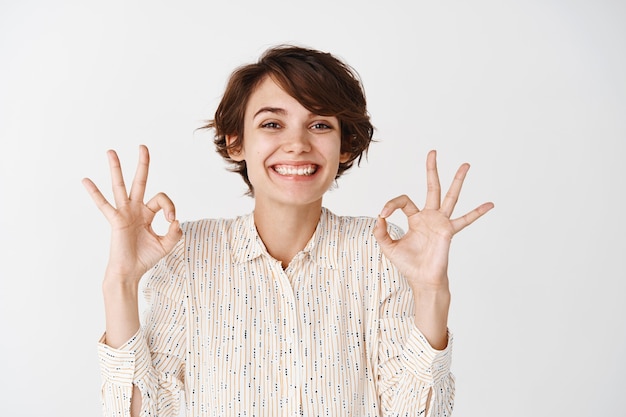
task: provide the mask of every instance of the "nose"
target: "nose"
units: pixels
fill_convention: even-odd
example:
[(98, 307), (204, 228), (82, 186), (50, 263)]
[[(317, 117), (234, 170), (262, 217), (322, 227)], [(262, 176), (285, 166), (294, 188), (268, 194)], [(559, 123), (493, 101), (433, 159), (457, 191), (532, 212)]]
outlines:
[(311, 150), (311, 144), (309, 136), (310, 134), (307, 129), (294, 129), (287, 134), (283, 146), (283, 150), (289, 153), (296, 153), (296, 154), (308, 152)]

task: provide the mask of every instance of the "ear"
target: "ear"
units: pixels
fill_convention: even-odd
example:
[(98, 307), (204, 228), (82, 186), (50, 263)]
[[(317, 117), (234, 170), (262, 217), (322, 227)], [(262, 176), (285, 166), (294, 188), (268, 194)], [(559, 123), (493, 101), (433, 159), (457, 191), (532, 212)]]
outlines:
[[(243, 148), (244, 147), (240, 146), (237, 148), (229, 148), (228, 150), (228, 154), (231, 159), (237, 162), (244, 160), (244, 155)], [(238, 139), (238, 135), (226, 135), (226, 138), (225, 136), (227, 146), (229, 146), (233, 143)]]
[(344, 163), (348, 161), (352, 155), (348, 152), (345, 153), (341, 153), (339, 159), (340, 163)]

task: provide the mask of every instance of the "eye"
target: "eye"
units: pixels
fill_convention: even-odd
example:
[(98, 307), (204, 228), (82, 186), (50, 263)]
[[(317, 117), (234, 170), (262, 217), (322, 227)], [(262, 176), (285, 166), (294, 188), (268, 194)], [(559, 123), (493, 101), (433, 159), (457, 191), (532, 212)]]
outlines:
[(315, 130), (328, 130), (332, 129), (332, 126), (322, 122), (317, 122), (312, 125), (311, 128)]
[(262, 123), (261, 126), (262, 128), (273, 129), (279, 129), (281, 126), (276, 122), (264, 122), (266, 123)]

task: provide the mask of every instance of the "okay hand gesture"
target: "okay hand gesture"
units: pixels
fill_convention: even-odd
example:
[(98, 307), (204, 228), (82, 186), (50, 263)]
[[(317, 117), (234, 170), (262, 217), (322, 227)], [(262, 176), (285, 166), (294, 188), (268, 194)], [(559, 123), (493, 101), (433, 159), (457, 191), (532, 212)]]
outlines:
[[(412, 288), (431, 291), (435, 291), (448, 288), (447, 270), (450, 244), (452, 237), (494, 207), (493, 203), (485, 203), (460, 217), (452, 219), (452, 213), (458, 200), (462, 185), (470, 166), (466, 163), (460, 166), (447, 193), (442, 201), (435, 151), (430, 151), (427, 157), (427, 194), (425, 207), (421, 210), (405, 195), (394, 198), (386, 203), (379, 217), (374, 233), (383, 253), (406, 278)], [(393, 240), (387, 232), (387, 224), (385, 219), (397, 209), (401, 209), (408, 219), (408, 232), (398, 240)]]
[[(115, 151), (109, 149), (108, 154), (114, 202), (115, 206), (109, 203), (94, 183), (88, 178), (83, 179), (82, 183), (99, 209), (110, 223), (112, 231), (110, 253), (105, 279), (115, 279), (124, 282), (138, 283), (142, 276), (146, 272), (171, 250), (182, 235), (179, 223), (175, 218), (175, 208), (173, 202), (163, 193), (159, 193), (144, 203), (144, 199), (149, 167), (149, 156), (148, 149), (142, 145), (139, 150), (139, 161), (130, 191), (126, 190), (119, 159)], [(156, 214), (163, 209), (166, 220), (170, 223), (167, 233), (162, 236), (156, 234), (152, 227), (152, 222)]]

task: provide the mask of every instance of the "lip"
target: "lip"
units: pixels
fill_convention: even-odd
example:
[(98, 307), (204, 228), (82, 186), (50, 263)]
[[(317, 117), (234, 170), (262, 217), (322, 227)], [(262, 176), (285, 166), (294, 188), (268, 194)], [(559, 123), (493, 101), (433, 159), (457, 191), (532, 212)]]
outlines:
[(284, 161), (282, 162), (275, 163), (269, 166), (270, 170), (275, 174), (283, 178), (304, 179), (310, 178), (316, 175), (320, 170), (321, 166), (315, 163), (307, 161)]

